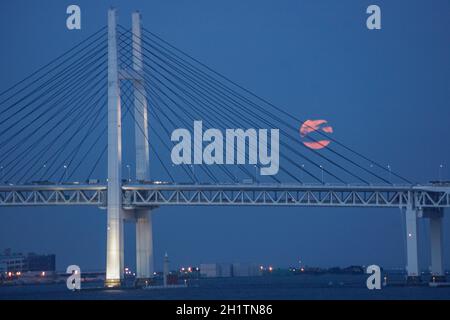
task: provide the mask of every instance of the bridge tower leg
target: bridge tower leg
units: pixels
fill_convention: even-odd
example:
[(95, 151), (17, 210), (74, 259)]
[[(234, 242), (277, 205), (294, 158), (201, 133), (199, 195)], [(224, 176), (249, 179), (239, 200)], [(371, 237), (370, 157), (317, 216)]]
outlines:
[(443, 208), (427, 208), (424, 213), (425, 216), (429, 218), (430, 228), (430, 234), (431, 256), (431, 264), (430, 269), (432, 277), (432, 281), (435, 282), (445, 281), (445, 278), (443, 262), (443, 237), (442, 228)]
[(418, 257), (418, 240), (417, 219), (419, 214), (419, 210), (414, 207), (413, 199), (413, 195), (410, 191), (409, 200), (406, 209), (405, 213), (406, 219), (406, 234), (407, 264), (406, 268), (407, 272), (407, 282), (412, 283), (420, 282), (419, 264)]
[(121, 174), (122, 158), (121, 152), (122, 148), (121, 143), (121, 114), (120, 91), (118, 73), (116, 19), (116, 10), (111, 8), (108, 12), (108, 180), (107, 203), (107, 251), (106, 274), (105, 286), (110, 287), (115, 287), (120, 286), (123, 278), (123, 229), (122, 194), (121, 186), (122, 182)]
[[(134, 88), (134, 103), (135, 107), (134, 111), (135, 121), (136, 171), (136, 179), (145, 181), (150, 179), (149, 166), (149, 150), (148, 127), (148, 122), (147, 99), (143, 76), (143, 66), (141, 42), (141, 17), (139, 12), (132, 13), (132, 34), (133, 70), (136, 75), (133, 80)], [(137, 270), (136, 285), (139, 286), (148, 283), (153, 276), (153, 241), (151, 209), (139, 210), (135, 209), (136, 225), (136, 266)]]

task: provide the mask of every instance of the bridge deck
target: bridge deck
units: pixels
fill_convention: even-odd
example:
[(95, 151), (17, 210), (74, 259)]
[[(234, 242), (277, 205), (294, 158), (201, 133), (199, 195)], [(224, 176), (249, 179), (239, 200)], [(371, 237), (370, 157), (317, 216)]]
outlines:
[[(125, 209), (131, 209), (137, 207), (149, 207), (169, 205), (229, 205), (302, 206), (354, 207), (404, 207), (411, 201), (417, 207), (450, 207), (450, 187), (446, 186), (418, 185), (352, 185), (306, 184), (126, 184), (122, 186), (123, 192), (123, 205)], [(56, 185), (0, 185), (0, 206), (42, 206), (65, 205), (91, 205), (102, 207), (106, 206), (107, 186), (100, 184), (60, 184)]]

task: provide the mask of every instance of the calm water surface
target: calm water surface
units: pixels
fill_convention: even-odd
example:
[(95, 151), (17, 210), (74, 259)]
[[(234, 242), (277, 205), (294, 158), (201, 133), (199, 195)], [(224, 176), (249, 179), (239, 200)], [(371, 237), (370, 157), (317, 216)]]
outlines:
[(183, 300), (196, 299), (236, 299), (240, 300), (251, 299), (450, 299), (450, 287), (440, 288), (431, 288), (427, 286), (388, 286), (378, 290), (371, 291), (366, 288), (365, 283), (367, 277), (363, 275), (303, 275), (301, 276), (282, 276), (242, 278), (227, 278), (190, 280), (188, 288), (154, 289), (150, 290), (136, 289), (108, 290), (101, 289), (102, 283), (96, 283), (82, 286), (81, 292), (72, 292), (66, 289), (65, 284), (49, 285), (36, 285), (9, 287), (0, 287), (0, 299), (108, 299), (148, 299), (152, 300), (165, 299), (179, 299)]

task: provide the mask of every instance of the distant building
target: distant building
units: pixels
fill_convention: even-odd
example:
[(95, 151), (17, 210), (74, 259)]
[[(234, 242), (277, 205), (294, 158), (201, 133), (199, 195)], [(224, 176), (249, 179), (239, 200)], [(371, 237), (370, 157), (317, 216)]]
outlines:
[(4, 272), (22, 272), (24, 271), (26, 262), (25, 261), (25, 257), (21, 254), (14, 253), (14, 254), (0, 256), (0, 264), (4, 265), (3, 266), (2, 269), (4, 269)]
[(0, 272), (25, 272), (32, 271), (43, 272), (41, 271), (50, 272), (55, 272), (55, 261), (56, 259), (54, 254), (46, 255), (39, 255), (32, 253), (25, 255), (21, 253), (13, 253), (10, 249), (6, 249), (2, 255), (0, 255)]
[(220, 265), (216, 263), (211, 263), (213, 264), (201, 264), (200, 267), (200, 275), (203, 277), (208, 277), (206, 278), (215, 277), (220, 277), (221, 275), (221, 270)]
[(203, 277), (240, 277), (257, 276), (262, 275), (258, 265), (252, 264), (240, 263), (228, 264), (224, 263), (220, 264), (216, 263), (210, 264), (200, 264), (200, 275)]
[(231, 277), (232, 275), (232, 265), (230, 264), (222, 263), (224, 264), (220, 264), (221, 277)]
[(262, 275), (259, 266), (255, 265), (256, 264), (240, 263), (234, 263), (232, 266), (232, 273), (233, 277), (249, 277), (258, 276)]

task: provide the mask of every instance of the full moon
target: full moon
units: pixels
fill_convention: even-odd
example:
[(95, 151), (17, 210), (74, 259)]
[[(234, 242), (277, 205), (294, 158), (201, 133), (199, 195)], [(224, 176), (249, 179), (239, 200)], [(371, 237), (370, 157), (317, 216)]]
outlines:
[(303, 144), (309, 148), (316, 150), (322, 149), (326, 147), (330, 144), (331, 140), (323, 139), (322, 134), (320, 139), (317, 138), (313, 139), (309, 136), (315, 132), (322, 132), (328, 134), (333, 133), (333, 128), (327, 124), (327, 120), (307, 120), (300, 126), (300, 135), (302, 139)]

